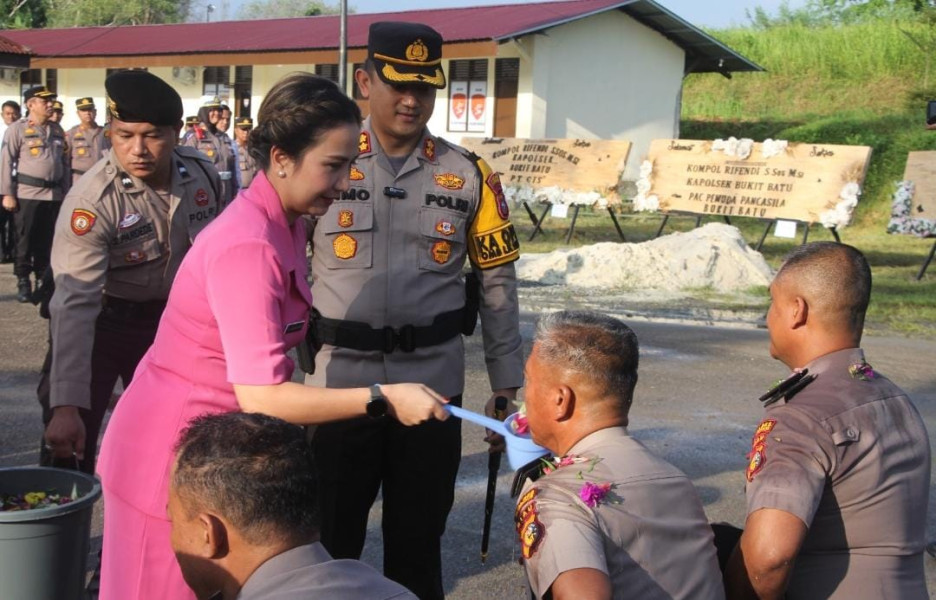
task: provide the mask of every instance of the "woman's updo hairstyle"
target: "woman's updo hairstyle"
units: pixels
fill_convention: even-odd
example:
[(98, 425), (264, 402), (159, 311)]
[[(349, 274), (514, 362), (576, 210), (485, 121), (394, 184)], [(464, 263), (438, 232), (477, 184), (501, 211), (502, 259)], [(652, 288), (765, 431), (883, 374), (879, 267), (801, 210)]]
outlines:
[(359, 107), (331, 81), (308, 73), (296, 72), (286, 76), (274, 85), (262, 102), (258, 114), (258, 124), (251, 130), (248, 140), (248, 151), (265, 172), (270, 167), (270, 152), (275, 145), (295, 161), (300, 161), (304, 152), (315, 146), (326, 132), (338, 126), (346, 124), (361, 125), (362, 117)]

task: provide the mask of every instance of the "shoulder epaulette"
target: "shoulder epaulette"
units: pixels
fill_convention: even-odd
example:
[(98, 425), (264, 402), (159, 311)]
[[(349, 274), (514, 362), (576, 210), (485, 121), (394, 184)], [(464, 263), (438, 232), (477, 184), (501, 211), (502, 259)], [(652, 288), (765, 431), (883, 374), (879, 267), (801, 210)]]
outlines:
[(194, 158), (210, 164), (214, 162), (198, 150), (190, 146), (182, 146), (180, 145), (175, 148), (176, 153), (185, 158)]
[(550, 458), (548, 455), (545, 457), (540, 457), (533, 460), (519, 468), (516, 472), (514, 478), (511, 488), (511, 497), (516, 498), (522, 489), (526, 480), (528, 479), (534, 482), (538, 480), (543, 475), (543, 467)]
[(809, 374), (808, 368), (795, 373), (772, 388), (758, 399), (766, 407), (778, 401), (781, 397), (789, 401), (798, 393), (816, 379), (817, 375)]

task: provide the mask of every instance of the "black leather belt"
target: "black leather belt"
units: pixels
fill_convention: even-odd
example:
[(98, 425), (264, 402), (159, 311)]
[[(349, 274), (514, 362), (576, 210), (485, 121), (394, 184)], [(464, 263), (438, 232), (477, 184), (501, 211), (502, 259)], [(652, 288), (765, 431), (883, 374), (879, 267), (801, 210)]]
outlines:
[(134, 319), (159, 320), (166, 306), (166, 300), (158, 300), (138, 302), (104, 295), (102, 301), (104, 311), (110, 314), (124, 318)]
[(312, 324), (316, 330), (317, 338), (320, 343), (362, 351), (381, 351), (388, 354), (398, 349), (404, 352), (411, 352), (418, 348), (433, 346), (443, 343), (462, 333), (464, 308), (437, 315), (430, 326), (407, 325), (397, 328), (387, 326), (382, 328), (372, 328), (369, 324), (360, 322), (325, 318), (315, 313), (312, 317)]
[(51, 189), (59, 186), (61, 182), (46, 180), (34, 177), (21, 173), (17, 173), (16, 178), (17, 182), (34, 187), (45, 189)]

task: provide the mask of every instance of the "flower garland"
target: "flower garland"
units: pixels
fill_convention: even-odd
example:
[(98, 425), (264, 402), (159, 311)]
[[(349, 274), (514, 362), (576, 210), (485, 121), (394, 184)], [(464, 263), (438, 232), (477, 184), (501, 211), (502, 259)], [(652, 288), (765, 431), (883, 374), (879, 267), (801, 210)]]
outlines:
[(570, 454), (562, 457), (545, 458), (541, 459), (543, 475), (547, 475), (558, 469), (577, 464), (587, 464), (587, 469), (578, 471), (576, 478), (585, 481), (577, 493), (579, 498), (588, 508), (595, 508), (602, 503), (612, 503), (616, 504), (622, 501), (613, 491), (616, 485), (610, 482), (604, 482), (596, 483), (585, 480), (585, 474), (591, 473), (602, 459), (597, 457), (588, 457)]
[(722, 151), (727, 156), (737, 158), (741, 160), (746, 160), (752, 153), (754, 144), (753, 140), (749, 138), (744, 138), (738, 139), (732, 136), (726, 140), (718, 139), (714, 140), (711, 147), (711, 151)]
[(505, 196), (514, 206), (520, 206), (525, 202), (529, 204), (536, 203), (546, 203), (554, 205), (575, 205), (605, 209), (609, 204), (608, 199), (597, 192), (580, 192), (565, 190), (556, 186), (537, 188), (526, 186), (506, 186), (504, 190)]
[(924, 237), (936, 235), (936, 220), (912, 218), (912, 207), (915, 190), (914, 182), (906, 180), (897, 182), (895, 191), (892, 197), (891, 218), (887, 227), (887, 233), (909, 234)]
[(876, 378), (877, 374), (867, 362), (863, 361), (849, 366), (849, 372), (851, 377), (862, 381), (869, 381)]
[(861, 190), (860, 185), (856, 182), (848, 182), (843, 187), (839, 195), (839, 200), (834, 207), (820, 213), (819, 218), (822, 225), (829, 229), (833, 228), (840, 229), (846, 227), (850, 221), (854, 209), (857, 205)]
[(761, 154), (764, 159), (768, 159), (779, 155), (786, 152), (788, 145), (788, 141), (784, 140), (775, 140), (768, 138), (764, 140), (761, 146)]
[(529, 433), (529, 424), (527, 419), (525, 402), (521, 401), (514, 401), (514, 404), (518, 407), (514, 417), (510, 422), (510, 426), (514, 433), (521, 435), (525, 435)]

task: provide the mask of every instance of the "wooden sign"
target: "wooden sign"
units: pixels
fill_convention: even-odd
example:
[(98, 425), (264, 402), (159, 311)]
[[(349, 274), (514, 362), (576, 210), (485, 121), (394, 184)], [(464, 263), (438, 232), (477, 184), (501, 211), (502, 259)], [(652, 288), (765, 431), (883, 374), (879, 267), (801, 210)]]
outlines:
[(677, 211), (690, 213), (792, 220), (810, 223), (821, 222), (828, 227), (840, 227), (848, 224), (872, 153), (870, 147), (768, 141), (761, 143), (731, 138), (726, 141), (679, 140), (667, 139), (653, 141), (638, 186), (639, 198), (635, 200), (635, 210), (656, 208), (664, 212)]
[(909, 153), (906, 167), (903, 179), (914, 183), (914, 191), (911, 214), (912, 218), (936, 220), (936, 151), (918, 151)]
[(541, 188), (555, 186), (565, 190), (581, 192), (597, 192), (603, 195), (614, 195), (631, 147), (630, 141), (610, 140), (584, 140), (566, 139), (536, 140), (513, 138), (466, 138), (461, 139), (461, 145), (482, 157), (500, 174), (501, 183), (506, 186)]

